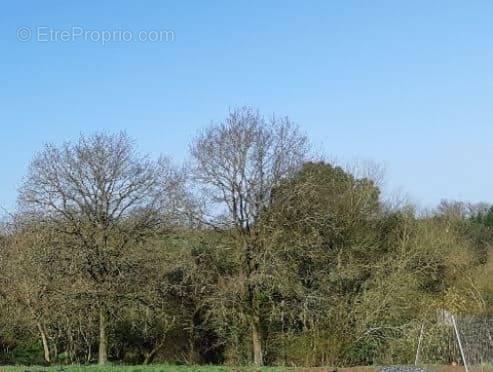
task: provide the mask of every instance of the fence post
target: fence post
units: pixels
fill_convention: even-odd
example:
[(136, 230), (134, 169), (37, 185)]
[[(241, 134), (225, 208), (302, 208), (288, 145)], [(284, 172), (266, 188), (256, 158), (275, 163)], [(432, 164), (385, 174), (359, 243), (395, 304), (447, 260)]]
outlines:
[(415, 362), (415, 366), (417, 366), (419, 361), (419, 357), (421, 345), (422, 340), (423, 336), (424, 328), (424, 323), (421, 324), (420, 332), (418, 340), (418, 343), (416, 353)]
[(465, 356), (461, 340), (458, 329), (455, 317), (456, 316), (452, 315), (452, 320), (458, 343), (462, 358), (465, 370), (465, 372), (469, 372)]

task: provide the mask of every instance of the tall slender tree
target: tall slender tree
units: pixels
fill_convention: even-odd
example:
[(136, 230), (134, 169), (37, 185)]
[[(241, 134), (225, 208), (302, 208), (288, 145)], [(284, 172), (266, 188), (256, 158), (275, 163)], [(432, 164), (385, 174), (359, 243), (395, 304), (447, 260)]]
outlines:
[(293, 174), (308, 157), (308, 140), (288, 118), (273, 118), (268, 120), (251, 108), (239, 108), (231, 111), (224, 122), (211, 126), (196, 138), (190, 149), (194, 163), (193, 174), (195, 180), (200, 185), (211, 206), (206, 223), (231, 231), (237, 243), (242, 248), (244, 264), (242, 271), (245, 312), (249, 323), (252, 345), (253, 362), (257, 365), (263, 365), (262, 330), (257, 298), (258, 280), (257, 276), (260, 247), (256, 222), (262, 211), (270, 205), (273, 192), (281, 180)]

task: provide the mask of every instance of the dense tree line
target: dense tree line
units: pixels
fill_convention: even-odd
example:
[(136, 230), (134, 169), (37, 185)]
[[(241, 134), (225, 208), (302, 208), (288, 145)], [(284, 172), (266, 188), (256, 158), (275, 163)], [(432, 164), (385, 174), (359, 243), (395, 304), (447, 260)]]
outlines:
[(124, 134), (99, 133), (57, 146), (48, 145), (35, 155), (19, 193), (19, 210), (5, 223), (0, 238), (0, 341), (2, 363), (36, 363), (40, 357), (47, 363), (85, 363), (114, 361), (132, 363), (167, 362), (290, 365), (349, 365), (383, 363), (408, 363), (413, 361), (420, 329), (427, 325), (422, 357), (430, 362), (448, 362), (457, 357), (457, 351), (449, 348), (447, 324), (441, 320), (444, 313), (488, 316), (492, 314), (493, 288), (489, 280), (492, 273), (493, 207), (445, 201), (432, 213), (418, 214), (410, 204), (393, 205), (383, 200), (376, 178), (347, 170), (313, 156), (308, 140), (288, 118), (267, 119), (253, 109), (233, 109), (223, 122), (209, 126), (192, 141), (188, 164), (177, 168), (165, 156), (156, 161), (136, 153), (133, 141)]

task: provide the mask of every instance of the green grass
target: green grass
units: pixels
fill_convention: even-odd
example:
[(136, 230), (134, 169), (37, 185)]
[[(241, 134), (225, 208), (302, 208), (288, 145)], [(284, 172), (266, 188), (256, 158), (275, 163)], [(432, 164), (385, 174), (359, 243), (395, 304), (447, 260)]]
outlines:
[(94, 365), (84, 366), (68, 365), (70, 366), (54, 366), (50, 367), (36, 366), (4, 366), (0, 367), (0, 372), (62, 372), (77, 372), (81, 371), (96, 372), (114, 372), (118, 371), (131, 372), (157, 372), (161, 371), (170, 372), (220, 372), (225, 371), (252, 372), (256, 371), (279, 372), (289, 370), (288, 368), (265, 367), (260, 369), (253, 367), (238, 367), (216, 366), (185, 366), (163, 365), (135, 366), (130, 366), (110, 365), (102, 367)]

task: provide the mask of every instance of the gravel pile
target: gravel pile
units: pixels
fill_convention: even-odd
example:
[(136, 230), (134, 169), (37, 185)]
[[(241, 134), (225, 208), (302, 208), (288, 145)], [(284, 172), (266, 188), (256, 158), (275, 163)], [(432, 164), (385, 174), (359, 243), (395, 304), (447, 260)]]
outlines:
[(394, 365), (396, 366), (387, 366), (383, 367), (378, 370), (380, 372), (428, 372), (425, 368), (412, 366), (398, 365)]

